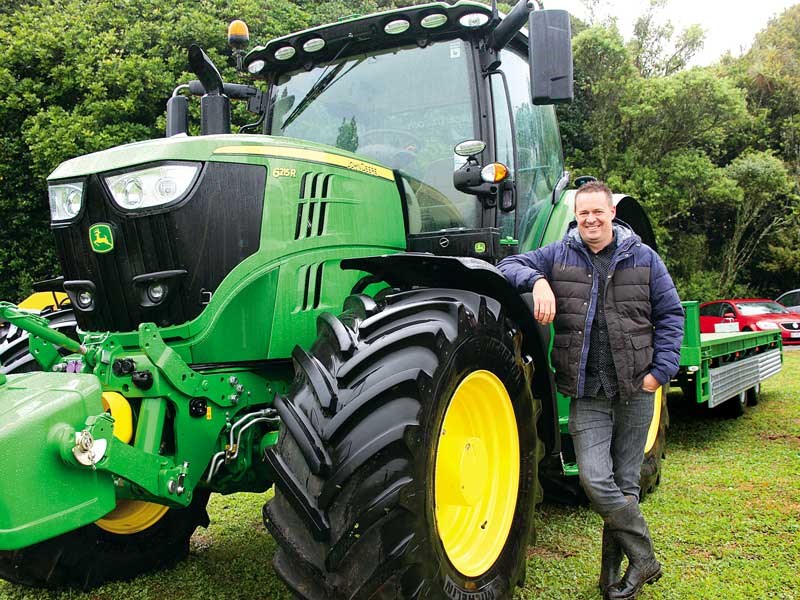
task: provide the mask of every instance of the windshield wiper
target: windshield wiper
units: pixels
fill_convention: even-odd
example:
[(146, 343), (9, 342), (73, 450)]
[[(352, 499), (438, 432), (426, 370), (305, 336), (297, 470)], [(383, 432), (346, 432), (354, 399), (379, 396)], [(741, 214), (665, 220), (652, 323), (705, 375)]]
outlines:
[(345, 65), (343, 61), (327, 73), (323, 73), (302, 99), (295, 109), (287, 116), (281, 127), (282, 131), (284, 129), (300, 115), (324, 90), (328, 88), (333, 81), (335, 77)]
[[(356, 66), (365, 60), (362, 58), (357, 61), (336, 80), (336, 76), (342, 69), (347, 61), (338, 64), (329, 71), (327, 66), (323, 71), (317, 80), (300, 102), (294, 110), (290, 113), (281, 126), (282, 131), (301, 114), (312, 102), (335, 82), (348, 73)], [(349, 41), (342, 46), (330, 63), (334, 63), (350, 45)]]
[(323, 73), (313, 86), (283, 123), (281, 129), (283, 130), (292, 122), (318, 97), (326, 90), (330, 88), (334, 83), (340, 80), (354, 68), (360, 64), (364, 59), (363, 58), (358, 60), (337, 77), (337, 76), (345, 65), (346, 61), (336, 65), (329, 73)]

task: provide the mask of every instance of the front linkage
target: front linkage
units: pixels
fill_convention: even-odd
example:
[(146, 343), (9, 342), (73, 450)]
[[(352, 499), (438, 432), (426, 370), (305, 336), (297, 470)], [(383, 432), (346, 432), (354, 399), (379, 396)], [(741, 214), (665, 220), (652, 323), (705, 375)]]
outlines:
[[(45, 318), (19, 310), (12, 304), (0, 302), (0, 317), (29, 332), (30, 351), (47, 373), (9, 375), (0, 377), (0, 424), (15, 424), (21, 411), (26, 411), (27, 430), (10, 426), (2, 441), (24, 444), (35, 424), (48, 440), (33, 451), (9, 454), (7, 468), (75, 480), (75, 474), (64, 471), (85, 471), (78, 494), (65, 490), (61, 514), (69, 513), (69, 518), (46, 518), (45, 507), (29, 506), (24, 495), (0, 492), (11, 516), (9, 523), (0, 523), (0, 549), (16, 549), (48, 539), (97, 520), (113, 509), (120, 499), (154, 502), (175, 508), (190, 506), (197, 485), (224, 492), (267, 489), (273, 479), (258, 458), (266, 448), (277, 441), (278, 419), (270, 405), (273, 394), (285, 391), (286, 378), (268, 378), (248, 370), (201, 372), (191, 369), (178, 351), (166, 344), (155, 324), (141, 323), (137, 334), (84, 333), (81, 343), (49, 328)], [(53, 453), (61, 458), (60, 466), (53, 467)], [(93, 495), (102, 500), (88, 502)]]

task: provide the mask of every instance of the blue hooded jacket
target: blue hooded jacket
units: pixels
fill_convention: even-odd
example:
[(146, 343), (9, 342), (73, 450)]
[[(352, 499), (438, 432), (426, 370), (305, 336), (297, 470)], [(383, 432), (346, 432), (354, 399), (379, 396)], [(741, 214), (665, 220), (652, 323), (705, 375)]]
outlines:
[(674, 284), (663, 262), (655, 251), (641, 241), (628, 225), (614, 218), (613, 227), (617, 245), (613, 255), (603, 299), (598, 299), (597, 277), (589, 253), (578, 232), (577, 223), (573, 222), (562, 240), (530, 252), (508, 257), (498, 264), (498, 268), (520, 293), (531, 292), (535, 281), (543, 277), (548, 280), (556, 297), (555, 333), (551, 358), (556, 371), (556, 381), (560, 392), (571, 397), (583, 396), (591, 329), (599, 301), (604, 301), (610, 342), (621, 397), (629, 397), (640, 389), (645, 375), (652, 374), (662, 385), (668, 382), (678, 371), (684, 323), (684, 313)]

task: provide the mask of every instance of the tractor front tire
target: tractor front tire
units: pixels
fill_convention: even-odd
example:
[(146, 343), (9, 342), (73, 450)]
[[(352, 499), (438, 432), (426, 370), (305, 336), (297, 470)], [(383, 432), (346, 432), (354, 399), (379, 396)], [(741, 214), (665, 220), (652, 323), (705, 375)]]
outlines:
[(532, 532), (532, 512), (541, 495), (536, 472), (543, 452), (535, 428), (540, 409), (530, 390), (532, 366), (521, 350), (521, 335), (504, 316), (501, 305), (493, 299), (470, 292), (450, 289), (423, 289), (387, 294), (377, 302), (366, 296), (350, 296), (339, 319), (325, 313), (318, 321), (318, 338), (309, 353), (295, 349), (296, 381), (288, 397), (275, 399), (283, 421), (279, 445), (266, 451), (265, 457), (277, 473), (275, 497), (263, 507), (265, 523), (280, 547), (273, 563), (278, 574), (297, 596), (308, 599), (393, 598), (509, 598), (524, 579), (526, 551)]
[[(29, 350), (29, 336), (26, 331), (7, 321), (0, 321), (0, 373), (8, 374), (29, 372), (41, 370), (41, 367)], [(77, 340), (76, 331), (77, 324), (74, 312), (71, 307), (47, 308), (38, 314), (50, 321), (50, 327), (72, 338)]]
[(34, 587), (91, 589), (109, 581), (126, 580), (148, 572), (172, 566), (188, 554), (190, 538), (197, 526), (207, 526), (209, 522), (205, 508), (208, 500), (209, 491), (197, 489), (190, 507), (183, 509), (170, 509), (155, 523), (142, 531), (130, 534), (111, 533), (93, 523), (54, 538), (15, 551), (0, 551), (0, 577), (11, 582)]

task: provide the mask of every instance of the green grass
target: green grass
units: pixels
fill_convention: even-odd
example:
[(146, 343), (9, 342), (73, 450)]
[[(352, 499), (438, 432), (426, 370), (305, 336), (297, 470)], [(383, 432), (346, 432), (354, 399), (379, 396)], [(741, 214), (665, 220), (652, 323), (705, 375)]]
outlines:
[[(800, 369), (800, 352), (787, 352), (783, 372), (767, 381), (762, 389), (762, 402), (738, 420), (728, 420), (712, 415), (688, 416), (674, 406), (661, 488), (642, 505), (666, 573), (659, 583), (646, 588), (641, 598), (709, 600), (800, 599), (800, 381), (795, 375)], [(173, 569), (124, 583), (106, 585), (88, 594), (72, 592), (48, 593), (0, 582), (0, 598), (11, 600), (81, 600), (160, 599), (175, 600), (215, 598), (287, 599), (291, 597), (274, 574), (270, 563), (276, 547), (262, 525), (259, 511), (267, 495), (241, 494), (234, 496), (213, 496), (210, 505), (211, 527), (194, 535), (189, 558)], [(529, 551), (527, 584), (517, 595), (518, 599), (599, 599), (595, 577), (599, 561), (600, 519), (588, 509), (544, 505), (536, 518), (538, 541)]]

